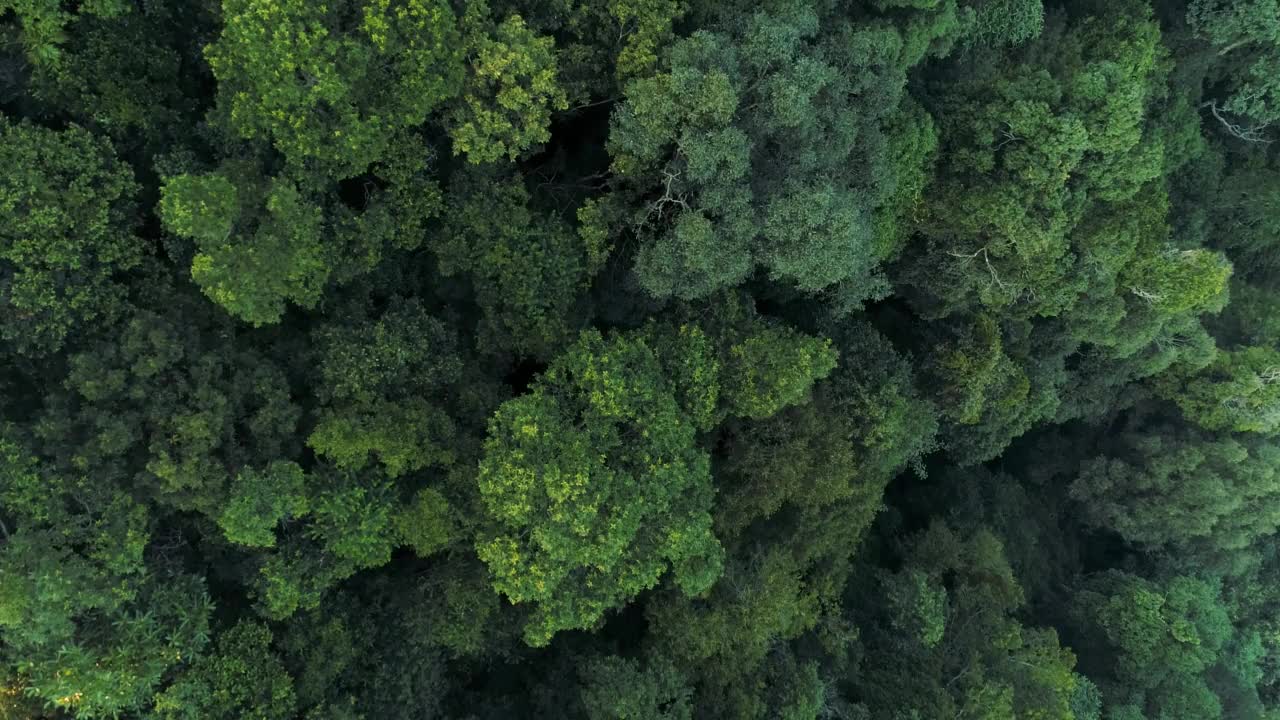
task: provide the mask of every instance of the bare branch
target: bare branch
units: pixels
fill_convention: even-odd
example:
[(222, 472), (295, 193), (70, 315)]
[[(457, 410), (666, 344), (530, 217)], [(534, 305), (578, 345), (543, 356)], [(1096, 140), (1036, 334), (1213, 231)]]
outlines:
[(1266, 137), (1265, 131), (1271, 123), (1267, 122), (1257, 126), (1249, 127), (1234, 123), (1225, 117), (1218, 107), (1216, 99), (1201, 104), (1202, 108), (1207, 107), (1224, 128), (1228, 134), (1244, 142), (1268, 145), (1275, 141)]
[(1006, 139), (994, 147), (997, 150), (1012, 142), (1016, 142), (1022, 140), (1022, 138), (1013, 133), (1011, 125), (1007, 121), (1003, 123), (1005, 127), (1001, 131), (1001, 135)]
[(1007, 289), (1005, 285), (1001, 280), (996, 270), (990, 260), (986, 245), (970, 255), (948, 251), (948, 255), (966, 260), (971, 260), (981, 256), (983, 259), (996, 285), (1003, 291)]
[(1150, 304), (1154, 304), (1164, 299), (1161, 294), (1152, 292), (1138, 287), (1131, 287), (1130, 290), (1136, 296), (1146, 301)]

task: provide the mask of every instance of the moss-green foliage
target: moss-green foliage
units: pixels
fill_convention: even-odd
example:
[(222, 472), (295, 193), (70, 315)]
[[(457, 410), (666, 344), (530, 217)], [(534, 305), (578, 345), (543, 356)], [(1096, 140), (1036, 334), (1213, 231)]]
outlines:
[(1280, 98), (1280, 10), (1272, 0), (89, 0), (0, 0), (0, 720), (507, 720), (1274, 720), (1280, 717)]
[(1061, 646), (1054, 630), (1025, 627), (1013, 615), (1026, 599), (1006, 559), (1002, 542), (985, 527), (963, 534), (946, 525), (936, 524), (907, 541), (900, 571), (882, 574), (880, 588), (888, 600), (866, 623), (866, 643), (877, 659), (856, 681), (872, 718), (897, 718), (910, 711), (918, 717), (961, 716), (1072, 719), (1071, 704), (1078, 678), (1072, 671), (1076, 659), (1071, 651)]
[(692, 717), (688, 697), (689, 691), (681, 674), (669, 665), (644, 668), (634, 661), (614, 656), (592, 659), (580, 669), (582, 702), (586, 717), (592, 720), (625, 720), (647, 718), (658, 720), (680, 720)]
[(291, 462), (275, 462), (260, 472), (248, 467), (237, 476), (231, 488), (232, 499), (218, 521), (229, 541), (250, 546), (267, 547), (275, 544), (274, 528), (282, 520), (305, 515), (309, 510), (309, 503), (305, 490), (305, 475), (299, 466)]
[(271, 649), (272, 634), (265, 626), (249, 621), (243, 621), (220, 634), (213, 652), (198, 659), (156, 701), (156, 710), (161, 718), (215, 718), (229, 720), (233, 718), (254, 718), (258, 720), (283, 720), (292, 716), (295, 710), (295, 695), (292, 679)]
[(445, 212), (445, 228), (429, 241), (439, 260), (441, 272), (447, 276), (463, 274), (470, 278), (484, 316), (480, 331), (480, 344), (489, 351), (549, 357), (573, 338), (575, 325), (576, 305), (598, 260), (592, 262), (598, 252), (581, 240), (568, 224), (554, 214), (530, 209), (530, 195), (518, 178), (493, 177), (478, 171), (458, 175), (450, 188), (450, 203)]
[[(892, 243), (877, 234), (877, 214), (894, 201), (899, 176), (910, 182), (921, 161), (906, 148), (889, 144), (888, 120), (901, 101), (902, 77), (918, 57), (903, 58), (905, 38), (890, 27), (861, 28), (823, 15), (820, 8), (797, 3), (778, 10), (749, 13), (675, 43), (669, 51), (669, 70), (628, 82), (625, 101), (612, 121), (609, 144), (621, 191), (636, 195), (635, 210), (617, 218), (617, 231), (635, 236), (640, 243), (634, 266), (640, 285), (657, 297), (699, 298), (742, 281), (759, 266), (773, 278), (812, 292), (840, 283), (859, 300), (883, 291), (875, 273)], [(842, 71), (855, 65), (865, 70), (857, 74)]]
[[(333, 260), (323, 242), (323, 213), (320, 207), (307, 201), (295, 184), (283, 179), (274, 179), (262, 190), (266, 197), (251, 238), (246, 237), (237, 187), (224, 176), (216, 175), (202, 176), (181, 175), (165, 185), (161, 211), (167, 227), (177, 235), (195, 239), (200, 250), (191, 261), (191, 276), (210, 298), (236, 316), (256, 325), (278, 321), (288, 300), (307, 308), (315, 306)], [(248, 187), (245, 192), (257, 195), (258, 188)]]
[(0, 442), (0, 492), (7, 520), (0, 555), (0, 577), (5, 578), (0, 596), (0, 628), (5, 640), (1, 658), (20, 683), (21, 692), (76, 718), (110, 717), (148, 703), (168, 671), (199, 652), (208, 641), (210, 604), (202, 578), (182, 573), (179, 567), (143, 555), (150, 538), (148, 510), (111, 483), (92, 482), (86, 476), (64, 475), (34, 459), (13, 427), (4, 427)]
[(132, 5), (124, 0), (93, 0), (78, 4), (74, 11), (59, 0), (5, 0), (0, 6), (0, 14), (12, 14), (16, 19), (20, 28), (21, 43), (29, 60), (36, 65), (57, 65), (63, 58), (62, 43), (66, 38), (66, 27), (89, 17), (115, 18), (129, 13)]
[(429, 487), (419, 491), (408, 506), (400, 510), (392, 519), (399, 538), (403, 543), (409, 545), (419, 555), (425, 557), (442, 548), (452, 540), (457, 530), (447, 499), (437, 490)]
[(134, 235), (136, 182), (131, 168), (117, 158), (110, 142), (74, 125), (60, 132), (0, 118), (0, 211), (7, 218), (0, 233), (0, 270), (5, 280), (0, 295), (0, 338), (20, 351), (35, 354), (56, 351), (82, 323), (106, 320), (120, 311), (123, 289), (114, 276), (140, 264), (146, 245)]
[(1187, 576), (1173, 576), (1153, 581), (1114, 571), (1087, 582), (1072, 600), (1072, 619), (1084, 629), (1082, 648), (1084, 668), (1098, 680), (1108, 712), (1136, 717), (1189, 716), (1208, 718), (1224, 717), (1224, 698), (1215, 693), (1215, 686), (1222, 687), (1214, 676), (1220, 667), (1223, 675), (1231, 672), (1221, 664), (1228, 664), (1233, 630), (1226, 606), (1222, 603), (1220, 583)]
[(324, 327), (317, 334), (322, 352), (318, 382), (325, 388), (319, 395), (328, 400), (306, 442), (319, 455), (347, 470), (361, 470), (375, 462), (392, 478), (433, 465), (448, 466), (456, 456), (449, 450), (454, 430), (452, 419), (421, 395), (455, 380), (459, 372), (453, 336), (440, 321), (426, 314), (418, 304), (408, 301), (370, 324)]
[(1280, 511), (1273, 500), (1280, 492), (1276, 461), (1280, 458), (1280, 449), (1265, 441), (1206, 436), (1198, 432), (1159, 426), (1118, 435), (1109, 453), (1085, 464), (1071, 492), (1085, 503), (1091, 521), (1117, 531), (1129, 541), (1194, 549), (1236, 551), (1248, 548), (1253, 541), (1272, 535), (1280, 525)]
[(1229, 118), (1225, 120), (1215, 112), (1215, 117), (1232, 136), (1263, 140), (1265, 136), (1256, 135), (1259, 126), (1264, 126), (1280, 117), (1280, 84), (1275, 71), (1280, 68), (1280, 17), (1276, 0), (1244, 0), (1240, 2), (1225, 2), (1221, 0), (1194, 0), (1187, 4), (1186, 21), (1198, 36), (1208, 41), (1223, 62), (1222, 74), (1226, 96), (1211, 98), (1215, 111), (1219, 102)]
[(1212, 364), (1195, 374), (1170, 373), (1157, 379), (1157, 392), (1177, 404), (1188, 420), (1208, 430), (1219, 431), (1251, 432), (1273, 436), (1280, 428), (1280, 353), (1272, 347), (1244, 347), (1235, 351), (1220, 351)]
[(560, 79), (569, 103), (575, 107), (585, 106), (616, 94), (627, 80), (650, 73), (656, 68), (663, 52), (675, 38), (675, 25), (687, 11), (689, 3), (678, 0), (502, 0), (491, 3), (499, 15), (512, 12), (522, 17), (530, 28), (539, 33), (555, 35)]
[[(919, 283), (949, 310), (974, 304), (1026, 315), (1056, 315), (1069, 309), (1085, 289), (1091, 273), (1119, 274), (1134, 261), (1135, 252), (1102, 254), (1077, 247), (1077, 228), (1096, 203), (1125, 203), (1161, 174), (1163, 148), (1158, 137), (1145, 128), (1147, 109), (1160, 92), (1160, 32), (1144, 2), (1125, 2), (1112, 5), (1105, 15), (1057, 26), (1023, 49), (990, 54), (982, 71), (938, 86), (936, 105), (941, 110), (943, 163), (920, 227), (930, 241), (919, 265)], [(1158, 245), (1161, 226), (1148, 227)], [(1138, 287), (1156, 296), (1160, 290)]]

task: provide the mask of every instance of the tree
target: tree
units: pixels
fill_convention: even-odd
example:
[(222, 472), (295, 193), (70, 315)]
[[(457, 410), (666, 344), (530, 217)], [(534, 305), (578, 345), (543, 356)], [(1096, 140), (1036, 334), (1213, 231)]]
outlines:
[(1020, 44), (1034, 39), (1043, 31), (1045, 10), (1042, 2), (1034, 0), (979, 0), (963, 3), (972, 14), (967, 34), (973, 43), (992, 46)]
[[(198, 4), (171, 5), (151, 4), (144, 6), (112, 0), (80, 3), (76, 14), (66, 13), (64, 2), (17, 3), (62, 8), (64, 19), (70, 19), (51, 44), (36, 52), (57, 51), (49, 58), (39, 58), (30, 66), (29, 95), (47, 112), (69, 115), (75, 122), (111, 136), (123, 148), (133, 148), (135, 143), (146, 143), (149, 150), (160, 152), (170, 150), (176, 137), (187, 137), (203, 115), (205, 99), (194, 93), (182, 63), (187, 54), (198, 51), (194, 43), (210, 23), (209, 8)], [(24, 43), (31, 39), (24, 27)]]
[[(682, 593), (693, 596), (704, 592), (719, 575), (723, 551), (711, 531), (711, 486), (707, 453), (696, 445), (695, 431), (710, 428), (727, 413), (763, 417), (800, 401), (814, 380), (830, 372), (835, 357), (821, 342), (778, 344), (780, 338), (803, 338), (747, 316), (739, 334), (704, 333), (694, 326), (654, 327), (640, 333), (608, 337), (589, 330), (551, 364), (529, 393), (504, 403), (491, 421), (478, 481), (488, 522), (476, 548), (494, 576), (494, 587), (516, 603), (537, 602), (524, 636), (531, 645), (545, 644), (558, 630), (586, 627), (639, 591), (653, 587), (668, 568)], [(723, 338), (719, 354), (714, 341)]]
[(124, 289), (117, 281), (120, 273), (139, 266), (145, 254), (144, 243), (132, 234), (136, 221), (134, 196), (138, 189), (129, 166), (117, 159), (109, 142), (75, 125), (60, 132), (0, 118), (0, 163), (6, 170), (0, 178), (0, 209), (9, 220), (0, 231), (0, 305), (3, 309), (0, 336), (22, 353), (40, 355), (56, 351), (88, 322), (110, 322), (121, 313)]
[(322, 6), (297, 0), (227, 0), (222, 3), (223, 29), (217, 40), (206, 48), (205, 55), (219, 85), (219, 121), (241, 138), (267, 140), (288, 159), (295, 172), (331, 173), (338, 179), (357, 176), (391, 153), (397, 134), (424, 122), (432, 111), (462, 91), (463, 66), (457, 21), (448, 3), (436, 0), (351, 0)]
[(1155, 426), (1121, 432), (1108, 447), (1109, 453), (1085, 464), (1071, 488), (1071, 495), (1081, 502), (1090, 523), (1114, 530), (1131, 542), (1205, 553), (1239, 551), (1276, 531), (1280, 518), (1269, 499), (1280, 491), (1276, 476), (1277, 448), (1268, 443), (1205, 435), (1194, 430)]
[(1220, 351), (1212, 365), (1195, 374), (1171, 373), (1156, 379), (1156, 392), (1178, 405), (1188, 420), (1209, 431), (1253, 432), (1271, 435), (1280, 430), (1280, 389), (1276, 384), (1280, 377), (1280, 351), (1267, 347), (1248, 347), (1233, 351)]
[[(294, 183), (278, 177), (262, 188), (265, 204), (246, 220), (262, 213), (250, 240), (251, 250), (244, 249), (242, 211), (238, 187), (221, 174), (201, 176), (181, 175), (165, 184), (161, 210), (166, 225), (177, 235), (195, 239), (201, 250), (192, 260), (191, 275), (209, 297), (234, 315), (256, 325), (278, 321), (288, 300), (305, 307), (314, 307), (328, 277), (329, 267), (334, 261), (323, 241), (324, 220), (321, 208), (307, 201)], [(246, 196), (256, 197), (258, 188), (245, 187)]]
[(1024, 594), (1007, 562), (1001, 542), (985, 527), (963, 534), (937, 521), (905, 542), (901, 568), (895, 572), (881, 571), (876, 586), (866, 591), (888, 593), (889, 603), (875, 609), (873, 617), (859, 617), (867, 653), (864, 669), (853, 683), (871, 718), (930, 717), (1003, 717), (1072, 718), (1071, 703), (1080, 679), (1072, 672), (1076, 657), (1060, 644), (1054, 630), (1023, 627), (1013, 615), (1025, 602)]
[(92, 466), (100, 479), (123, 483), (151, 502), (177, 509), (200, 512), (214, 520), (221, 516), (227, 502), (226, 487), (230, 478), (247, 465), (265, 465), (298, 444), (294, 434), (301, 411), (291, 401), (289, 383), (281, 369), (260, 353), (239, 347), (233, 332), (225, 325), (202, 323), (199, 299), (171, 294), (165, 314), (141, 310), (121, 326), (117, 336), (69, 357), (65, 389), (59, 388), (42, 411), (38, 428), (43, 450), (69, 472)]
[(666, 47), (675, 39), (675, 24), (686, 13), (688, 4), (676, 0), (510, 0), (494, 3), (497, 7), (509, 6), (524, 17), (531, 27), (541, 33), (557, 35), (557, 52), (564, 88), (571, 104), (576, 108), (591, 105), (593, 99), (608, 100), (620, 91), (620, 83), (652, 72)]
[[(929, 105), (940, 113), (943, 158), (920, 228), (927, 241), (907, 279), (928, 294), (930, 313), (949, 314), (974, 305), (1024, 317), (1059, 315), (1078, 300), (1090, 273), (1118, 274), (1133, 262), (1133, 253), (1107, 257), (1082, 247), (1073, 232), (1099, 203), (1125, 203), (1161, 174), (1162, 148), (1157, 137), (1145, 128), (1145, 114), (1162, 81), (1158, 64), (1160, 34), (1145, 3), (1129, 2), (1109, 6), (1102, 15), (1082, 19), (1045, 35), (1037, 42), (1002, 54), (1019, 58), (1011, 63), (987, 52), (980, 71), (939, 86)], [(1160, 224), (1144, 228), (1159, 237)]]
[(264, 626), (250, 621), (242, 621), (219, 634), (213, 653), (201, 657), (182, 673), (174, 683), (156, 698), (156, 710), (161, 718), (183, 718), (283, 720), (294, 715), (295, 694), (292, 680), (278, 658), (271, 650), (272, 632)]
[[(844, 293), (859, 300), (882, 292), (876, 263), (888, 257), (892, 239), (877, 236), (878, 212), (894, 206), (899, 176), (907, 189), (919, 166), (907, 161), (900, 171), (891, 162), (891, 147), (902, 161), (909, 148), (886, 140), (886, 127), (901, 98), (902, 76), (921, 57), (903, 47), (909, 41), (893, 27), (862, 26), (823, 15), (802, 3), (769, 12), (759, 11), (676, 42), (670, 49), (669, 70), (628, 82), (625, 101), (612, 120), (609, 147), (619, 192), (638, 209), (615, 217), (616, 231), (633, 233), (640, 241), (634, 267), (640, 284), (656, 297), (700, 298), (742, 281), (760, 266), (773, 279), (812, 292), (842, 283)], [(871, 69), (856, 76), (840, 69), (854, 66)]]
[(412, 249), (421, 242), (424, 222), (438, 211), (439, 199), (434, 186), (425, 178), (427, 150), (419, 141), (406, 139), (393, 147), (401, 154), (371, 168), (383, 188), (376, 192), (373, 178), (364, 183), (364, 205), (357, 214), (336, 193), (313, 190), (315, 184), (286, 174), (267, 177), (250, 161), (230, 160), (212, 173), (183, 173), (166, 178), (158, 212), (169, 232), (195, 241), (196, 250), (191, 259), (191, 275), (207, 296), (233, 315), (256, 326), (279, 322), (289, 301), (307, 310), (315, 307), (328, 284), (346, 282), (375, 268), (388, 249)]
[(835, 329), (833, 340), (842, 353), (843, 363), (814, 388), (812, 401), (784, 409), (769, 417), (731, 419), (721, 430), (715, 475), (717, 494), (713, 525), (727, 552), (724, 572), (705, 598), (687, 598), (668, 590), (647, 602), (652, 654), (672, 662), (696, 682), (695, 712), (707, 717), (777, 717), (793, 701), (802, 706), (818, 697), (822, 706), (839, 700), (813, 673), (812, 647), (823, 648), (821, 667), (840, 668), (855, 633), (837, 613), (840, 593), (850, 578), (849, 559), (883, 506), (885, 485), (909, 463), (931, 448), (936, 424), (932, 408), (916, 394), (907, 362), (870, 326), (850, 322)]
[(510, 15), (494, 27), (486, 1), (468, 4), (461, 22), (466, 52), (464, 59), (468, 71), (462, 95), (451, 107), (448, 121), (455, 154), (465, 154), (471, 163), (494, 162), (503, 157), (513, 160), (524, 152), (548, 140), (551, 112), (568, 108), (567, 96), (558, 84), (553, 38), (537, 36), (519, 15)]
[[(1276, 81), (1276, 70), (1280, 65), (1280, 9), (1275, 0), (1246, 0), (1242, 2), (1225, 2), (1221, 0), (1194, 0), (1187, 5), (1187, 22), (1196, 33), (1210, 42), (1221, 60), (1226, 97), (1209, 98), (1205, 105), (1227, 133), (1237, 139), (1255, 143), (1269, 143), (1264, 131), (1269, 124), (1280, 118), (1280, 86)], [(1249, 125), (1233, 122), (1234, 117), (1243, 117)]]
[(521, 181), (477, 171), (456, 174), (449, 188), (443, 228), (430, 242), (439, 259), (441, 274), (470, 276), (483, 317), (480, 327), (480, 346), (488, 351), (549, 357), (571, 340), (582, 313), (577, 307), (591, 277), (601, 266), (606, 248), (590, 245), (557, 216), (537, 209)]
[(1240, 346), (1276, 346), (1280, 338), (1280, 296), (1266, 287), (1243, 282), (1237, 278), (1232, 282), (1230, 290), (1231, 301), (1213, 325), (1215, 335), (1225, 347)]
[[(827, 380), (815, 387), (814, 400), (768, 416), (729, 424), (724, 437), (725, 453), (718, 472), (717, 530), (722, 539), (736, 539), (754, 523), (776, 516), (797, 515), (789, 533), (799, 534), (808, 548), (793, 550), (807, 556), (820, 557), (828, 544), (820, 537), (833, 531), (823, 523), (843, 519), (841, 537), (859, 537), (868, 527), (882, 503), (883, 490), (894, 476), (934, 447), (937, 422), (933, 407), (916, 392), (910, 366), (870, 325), (848, 323), (833, 333), (844, 359)], [(841, 544), (829, 549), (845, 553), (849, 545)]]
[(478, 481), (490, 526), (481, 533), (476, 549), (493, 574), (495, 588), (515, 603), (537, 603), (524, 637), (532, 645), (545, 645), (559, 630), (591, 627), (605, 612), (655, 584), (668, 568), (684, 592), (699, 595), (719, 574), (722, 551), (710, 528), (711, 490), (707, 455), (695, 445), (695, 425), (684, 419), (653, 352), (643, 341), (588, 331), (554, 361), (530, 393), (504, 403), (491, 422)]
[(1081, 633), (1081, 665), (1098, 683), (1102, 691), (1105, 711), (1117, 717), (1130, 712), (1134, 717), (1189, 716), (1209, 718), (1222, 717), (1222, 702), (1208, 684), (1208, 674), (1223, 656), (1233, 631), (1217, 582), (1186, 576), (1175, 576), (1152, 581), (1114, 570), (1089, 579), (1077, 592), (1072, 602), (1073, 619)]
[(231, 488), (231, 499), (218, 521), (229, 541), (249, 546), (268, 547), (275, 545), (275, 527), (280, 521), (305, 515), (309, 510), (309, 500), (306, 493), (304, 471), (295, 463), (277, 460), (262, 471), (246, 469), (237, 476)]
[(306, 443), (340, 468), (356, 471), (366, 468), (374, 458), (391, 478), (433, 465), (448, 466), (455, 458), (449, 447), (455, 429), (452, 420), (439, 408), (420, 396), (455, 382), (462, 373), (455, 335), (441, 321), (427, 314), (418, 302), (402, 301), (371, 324), (368, 317), (351, 317), (347, 322), (322, 327), (314, 334), (320, 354), (317, 395), (327, 401)]
[(199, 654), (208, 639), (211, 605), (201, 577), (182, 572), (176, 564), (149, 562), (144, 553), (151, 539), (148, 510), (112, 483), (57, 472), (31, 455), (16, 428), (6, 425), (0, 438), (0, 507), (5, 517), (0, 558), (0, 662), (19, 679), (21, 691), (70, 716), (87, 720), (144, 709), (161, 682), (183, 661)]
[(586, 717), (592, 720), (676, 720), (692, 718), (688, 700), (689, 691), (681, 674), (671, 666), (660, 664), (645, 668), (635, 661), (615, 656), (608, 656), (593, 659), (580, 668), (582, 702)]
[(1190, 366), (1207, 362), (1207, 337), (1196, 316), (1221, 309), (1232, 268), (1221, 255), (1198, 246), (1195, 234), (1171, 235), (1170, 195), (1160, 176), (1190, 161), (1187, 136), (1198, 121), (1192, 112), (1173, 112), (1161, 124), (1147, 119), (1166, 100), (1160, 30), (1144, 2), (1125, 2), (1074, 15), (1057, 14), (1039, 39), (1016, 48), (978, 48), (959, 74), (942, 73), (923, 101), (938, 118), (941, 163), (914, 225), (919, 233), (894, 279), (905, 286), (914, 312), (937, 321), (935, 340), (916, 345), (928, 360), (932, 383), (952, 424), (944, 428), (944, 440), (961, 463), (983, 462), (997, 456), (1010, 441), (1044, 420), (1104, 415), (1126, 399), (1116, 389), (1184, 362)]
[(114, 18), (128, 13), (132, 6), (124, 0), (94, 0), (78, 5), (78, 13), (69, 12), (60, 0), (4, 0), (0, 5), (0, 16), (13, 11), (21, 26), (21, 38), (28, 57), (34, 63), (40, 65), (55, 65), (62, 57), (61, 43), (65, 38), (65, 28), (86, 16), (96, 16), (104, 18)]
[(1280, 84), (1280, 0), (224, 0), (0, 0), (0, 571), (0, 719), (489, 720), (526, 717), (743, 720), (1280, 720), (1280, 168), (1274, 142)]
[(1280, 257), (1275, 254), (1273, 240), (1280, 227), (1280, 173), (1265, 167), (1246, 167), (1228, 173), (1224, 178), (1213, 207), (1213, 216), (1220, 229), (1212, 238), (1235, 262), (1239, 272), (1256, 281), (1275, 277), (1280, 270)]

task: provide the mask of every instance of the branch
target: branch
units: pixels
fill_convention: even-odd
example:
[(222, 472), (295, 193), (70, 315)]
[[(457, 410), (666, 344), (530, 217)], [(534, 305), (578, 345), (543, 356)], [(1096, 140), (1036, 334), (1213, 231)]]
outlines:
[(968, 255), (948, 251), (947, 254), (961, 259), (970, 260), (974, 259), (981, 255), (994, 281), (1001, 290), (1006, 290), (1006, 287), (1000, 278), (989, 258), (986, 245), (973, 253)]
[(1150, 304), (1154, 304), (1164, 299), (1161, 294), (1152, 292), (1138, 287), (1131, 287), (1130, 291), (1138, 297), (1146, 301)]
[(1223, 56), (1245, 45), (1250, 44), (1253, 40), (1250, 38), (1242, 38), (1225, 46), (1218, 51), (1218, 56)]
[(1022, 138), (1013, 133), (1011, 124), (1006, 121), (1004, 124), (1005, 128), (1001, 130), (1001, 135), (1006, 139), (996, 145), (994, 149), (999, 149), (1012, 142), (1016, 142), (1022, 140)]
[(1271, 122), (1266, 122), (1258, 126), (1248, 127), (1233, 123), (1223, 116), (1215, 99), (1202, 104), (1201, 108), (1208, 107), (1213, 115), (1222, 125), (1229, 135), (1245, 142), (1264, 144), (1270, 144), (1275, 141), (1265, 137), (1265, 131)]
[(619, 96), (614, 96), (597, 101), (575, 106), (567, 109), (561, 112), (567, 113), (571, 113), (576, 111), (590, 108), (610, 103), (615, 102), (622, 98)]
[(649, 205), (641, 224), (647, 223), (652, 216), (657, 215), (658, 221), (662, 219), (667, 205), (671, 204), (679, 206), (684, 211), (690, 210), (685, 194), (676, 195), (672, 189), (672, 183), (680, 177), (681, 171), (662, 170), (664, 191), (662, 196)]

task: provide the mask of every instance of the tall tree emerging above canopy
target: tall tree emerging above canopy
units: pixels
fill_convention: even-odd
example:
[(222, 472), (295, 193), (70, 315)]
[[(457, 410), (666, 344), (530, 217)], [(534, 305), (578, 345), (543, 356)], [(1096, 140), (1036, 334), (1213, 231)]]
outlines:
[(591, 627), (602, 615), (641, 591), (653, 587), (669, 568), (676, 584), (686, 595), (699, 595), (719, 576), (723, 552), (712, 532), (710, 510), (712, 496), (709, 457), (696, 441), (697, 430), (708, 430), (727, 413), (764, 417), (802, 400), (812, 382), (830, 372), (835, 356), (823, 342), (781, 333), (748, 317), (749, 323), (718, 336), (691, 325), (607, 337), (589, 330), (553, 361), (528, 394), (504, 403), (491, 421), (478, 481), (488, 521), (476, 549), (494, 575), (494, 587), (513, 601), (537, 603), (524, 635), (529, 644), (544, 645), (560, 630)]
[(506, 402), (492, 419), (478, 481), (492, 529), (481, 535), (477, 550), (494, 575), (495, 588), (516, 603), (533, 602), (538, 605), (524, 635), (529, 643), (543, 646), (560, 630), (591, 627), (605, 612), (655, 584), (669, 568), (685, 593), (700, 594), (718, 577), (722, 551), (711, 531), (709, 458), (695, 443), (695, 424), (684, 416), (654, 353), (642, 340), (586, 332), (552, 364), (530, 394)]

